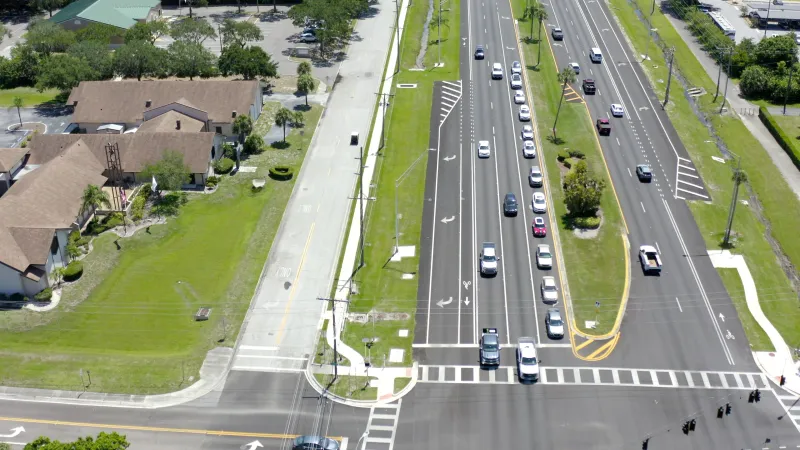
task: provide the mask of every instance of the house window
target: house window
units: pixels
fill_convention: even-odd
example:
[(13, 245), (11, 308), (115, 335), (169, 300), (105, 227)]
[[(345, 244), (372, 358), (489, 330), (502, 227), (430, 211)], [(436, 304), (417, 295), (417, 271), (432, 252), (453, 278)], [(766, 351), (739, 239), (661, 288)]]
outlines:
[(222, 134), (222, 127), (218, 126), (216, 128), (216, 133), (218, 134)]

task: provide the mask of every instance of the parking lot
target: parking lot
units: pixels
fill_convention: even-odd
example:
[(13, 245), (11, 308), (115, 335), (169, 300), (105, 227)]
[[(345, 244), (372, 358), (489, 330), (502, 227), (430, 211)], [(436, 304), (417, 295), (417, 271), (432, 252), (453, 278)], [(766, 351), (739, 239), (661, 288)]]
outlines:
[[(753, 39), (756, 43), (765, 37), (764, 28), (752, 28), (749, 21), (745, 18), (741, 17), (741, 7), (746, 6), (752, 9), (756, 9), (767, 8), (767, 3), (763, 1), (757, 1), (749, 2), (738, 0), (727, 1), (723, 0), (703, 0), (701, 1), (719, 9), (719, 13), (736, 29), (735, 41), (738, 43), (747, 38)], [(769, 37), (790, 33), (790, 31), (777, 26), (771, 26), (767, 31), (766, 36)], [(770, 11), (778, 11), (782, 9), (800, 8), (800, 5), (793, 3), (787, 1), (785, 5), (777, 5), (771, 4)]]
[[(217, 30), (224, 19), (229, 18), (239, 21), (246, 20), (254, 21), (261, 31), (263, 36), (262, 41), (252, 43), (261, 47), (278, 63), (278, 70), (280, 75), (295, 75), (298, 64), (305, 60), (312, 62), (314, 76), (329, 86), (333, 84), (338, 70), (339, 61), (321, 61), (301, 58), (291, 56), (296, 48), (301, 47), (315, 49), (317, 44), (306, 44), (298, 41), (298, 36), (302, 30), (294, 26), (286, 14), (289, 8), (285, 6), (278, 6), (277, 13), (273, 13), (272, 7), (260, 7), (258, 11), (253, 7), (243, 8), (243, 14), (238, 14), (236, 7), (206, 7), (193, 9), (194, 16), (209, 21)], [(169, 20), (177, 20), (188, 16), (188, 8), (165, 10), (163, 14)], [(218, 56), (221, 52), (221, 47), (219, 38), (206, 40), (203, 45)], [(173, 41), (169, 36), (161, 37), (155, 44), (165, 49)]]

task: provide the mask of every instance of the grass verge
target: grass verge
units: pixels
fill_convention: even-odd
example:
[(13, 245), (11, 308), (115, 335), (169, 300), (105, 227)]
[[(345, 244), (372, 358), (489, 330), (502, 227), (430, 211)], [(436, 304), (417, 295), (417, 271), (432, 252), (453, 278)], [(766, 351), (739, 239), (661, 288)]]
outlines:
[[(733, 162), (722, 164), (711, 158), (723, 156), (715, 143), (717, 138), (728, 150), (741, 157), (742, 167), (748, 175), (747, 189), (740, 189), (740, 200), (747, 200), (749, 205), (739, 205), (734, 222), (734, 251), (744, 255), (756, 284), (762, 309), (791, 347), (800, 347), (800, 329), (796, 326), (799, 316), (797, 295), (786, 273), (800, 265), (800, 241), (796, 237), (796, 230), (800, 228), (800, 203), (764, 149), (736, 116), (718, 114), (720, 103), (713, 101), (713, 94), (698, 96), (695, 105), (708, 122), (708, 128), (699, 120), (686, 96), (679, 93), (674, 85), (667, 111), (681, 139), (712, 195), (713, 202), (690, 201), (689, 206), (709, 249), (720, 248), (732, 193), (732, 176)], [(675, 64), (679, 76), (672, 80), (686, 83), (687, 87), (702, 87), (708, 92), (715, 92), (715, 84), (667, 18), (658, 9), (651, 20), (663, 45), (675, 48)], [(635, 12), (634, 6), (649, 12), (650, 0), (609, 0), (612, 10), (620, 22), (637, 54), (645, 52), (648, 31)], [(643, 66), (651, 84), (661, 99), (666, 87), (660, 80), (668, 79), (663, 53), (651, 46), (651, 62)], [(721, 276), (727, 290), (734, 299), (741, 290), (741, 283), (732, 283), (733, 277)], [(752, 328), (744, 327), (753, 346), (762, 340)], [(745, 323), (753, 319), (745, 311), (740, 309), (741, 320)]]
[[(398, 262), (390, 261), (395, 245), (395, 182), (414, 162), (428, 151), (433, 85), (436, 80), (459, 80), (459, 1), (449, 0), (443, 5), (443, 10), (442, 47), (443, 68), (432, 69), (437, 59), (436, 39), (430, 34), (423, 71), (409, 71), (414, 67), (420, 50), (424, 24), (429, 6), (427, 2), (413, 2), (408, 11), (401, 43), (401, 71), (392, 79), (391, 83), (417, 83), (416, 89), (394, 90), (395, 97), (387, 110), (386, 143), (378, 158), (372, 194), (377, 199), (369, 202), (365, 239), (365, 265), (353, 276), (359, 292), (350, 297), (350, 313), (365, 313), (374, 311), (398, 314), (391, 319), (377, 321), (375, 325), (347, 322), (342, 339), (356, 350), (363, 351), (362, 338), (378, 337), (378, 341), (372, 348), (372, 358), (376, 365), (386, 357), (386, 365), (410, 365), (412, 358), (411, 345), (414, 339), (414, 318), (418, 285), (419, 250), (414, 258), (405, 258)], [(400, 245), (415, 245), (419, 249), (427, 156), (407, 174), (398, 191), (398, 210), (402, 217), (400, 221)], [(391, 348), (404, 349), (403, 363), (390, 363), (387, 356)], [(399, 329), (408, 329), (408, 337), (399, 338)], [(413, 279), (402, 279), (402, 274), (413, 274)]]
[(407, 385), (411, 382), (411, 378), (407, 377), (399, 377), (394, 379), (394, 391), (392, 391), (396, 394), (405, 389)]
[[(59, 308), (47, 313), (36, 313), (26, 310), (0, 312), (0, 385), (81, 391), (89, 379), (81, 380), (80, 370), (92, 372), (88, 391), (138, 394), (171, 392), (185, 387), (195, 379), (208, 349), (221, 345), (232, 345), (249, 304), (296, 179), (280, 182), (269, 179), (262, 192), (254, 193), (251, 188), (252, 178), (267, 178), (268, 168), (277, 165), (290, 166), (299, 171), (322, 110), (316, 105), (306, 116), (305, 133), (293, 129), (287, 139), (290, 144), (286, 150), (268, 150), (245, 161), (243, 165), (258, 166), (257, 172), (224, 176), (215, 194), (193, 194), (177, 216), (163, 225), (153, 225), (150, 234), (142, 230), (130, 238), (119, 240), (120, 250), (114, 245), (115, 236), (107, 232), (93, 241), (93, 250), (84, 261), (85, 273), (79, 281), (65, 287)], [(191, 317), (200, 306), (212, 306), (211, 320), (196, 323)]]
[(330, 374), (314, 374), (317, 381), (324, 387), (328, 387), (329, 392), (340, 397), (356, 400), (377, 400), (377, 387), (369, 387), (369, 381), (378, 379), (374, 377), (359, 376), (339, 375), (335, 382), (329, 386), (329, 384), (334, 376)]
[[(615, 322), (624, 291), (625, 269), (625, 248), (621, 237), (624, 233), (621, 210), (611, 186), (611, 182), (595, 134), (594, 126), (584, 104), (564, 101), (559, 117), (558, 126), (561, 140), (552, 140), (552, 128), (561, 95), (561, 85), (558, 80), (558, 69), (547, 40), (543, 39), (541, 43), (541, 63), (535, 68), (540, 42), (526, 37), (520, 44), (526, 61), (528, 78), (533, 95), (539, 135), (550, 138), (542, 139), (539, 164), (545, 163), (553, 202), (551, 213), (558, 226), (563, 254), (563, 263), (567, 273), (572, 306), (577, 326), (582, 328), (586, 320), (593, 320), (597, 317), (599, 324), (595, 329), (583, 331), (598, 335), (610, 332)], [(578, 237), (570, 225), (567, 214), (562, 187), (562, 177), (568, 172), (556, 159), (558, 152), (568, 148), (584, 151), (589, 169), (597, 176), (605, 181), (607, 186), (603, 194), (601, 204), (603, 223), (596, 237), (588, 239)], [(514, 15), (519, 18), (520, 30), (529, 30), (528, 19), (522, 20), (526, 0), (513, 0)], [(596, 315), (595, 303), (600, 299), (602, 306)]]
[(48, 89), (42, 92), (30, 87), (19, 87), (17, 88), (0, 90), (0, 107), (14, 107), (14, 98), (20, 96), (23, 100), (23, 107), (30, 107), (50, 102), (55, 102), (57, 97), (59, 96), (59, 91), (55, 89)]

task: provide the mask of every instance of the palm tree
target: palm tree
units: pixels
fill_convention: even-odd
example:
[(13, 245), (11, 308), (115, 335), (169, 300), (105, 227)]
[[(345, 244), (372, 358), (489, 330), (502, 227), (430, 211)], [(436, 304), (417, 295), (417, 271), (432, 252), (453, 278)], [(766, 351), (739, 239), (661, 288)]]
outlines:
[(574, 71), (571, 67), (563, 69), (558, 75), (558, 79), (561, 84), (562, 82), (562, 95), (559, 104), (553, 127), (553, 134), (554, 140), (556, 137), (556, 127), (558, 120), (566, 89), (569, 84), (576, 82), (576, 75)]
[(23, 107), (24, 103), (23, 99), (19, 96), (15, 96), (13, 99), (13, 105), (17, 110), (19, 120), (20, 128), (22, 127), (21, 111), (21, 107)]
[(275, 125), (282, 126), (284, 135), (283, 140), (284, 144), (286, 141), (286, 125), (292, 122), (294, 118), (292, 113), (289, 109), (285, 108), (280, 108), (276, 114), (275, 119)]
[(111, 207), (111, 204), (109, 195), (96, 185), (88, 185), (85, 189), (82, 198), (81, 212), (84, 212), (97, 209), (102, 206)]
[(534, 18), (536, 17), (536, 13), (539, 7), (539, 3), (533, 3), (527, 4), (523, 10), (523, 20), (530, 20), (530, 35), (529, 39), (532, 39), (533, 26)]
[(548, 14), (546, 9), (542, 5), (537, 2), (536, 4), (537, 8), (534, 18), (535, 16), (538, 20), (538, 43), (537, 62), (536, 66), (538, 67), (540, 63), (541, 55), (541, 48), (542, 46), (541, 41), (541, 37), (542, 25), (543, 21), (548, 19)]

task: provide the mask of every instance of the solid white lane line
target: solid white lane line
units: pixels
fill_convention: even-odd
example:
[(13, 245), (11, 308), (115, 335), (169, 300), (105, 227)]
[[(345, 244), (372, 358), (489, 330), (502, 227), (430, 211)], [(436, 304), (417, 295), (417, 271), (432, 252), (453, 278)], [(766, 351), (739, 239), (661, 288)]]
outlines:
[[(498, 270), (502, 270), (502, 280), (505, 322), (506, 326), (506, 342), (507, 344), (511, 343), (510, 334), (510, 328), (509, 321), (506, 279), (505, 272), (506, 274), (505, 264), (501, 259), (498, 263)], [(498, 153), (496, 142), (496, 138), (493, 134), (493, 145), (495, 150), (494, 161), (497, 200), (499, 205), (501, 201), (501, 195), (499, 187)], [(505, 258), (503, 235), (502, 215), (501, 208), (495, 207), (497, 213), (499, 229), (500, 253), (501, 258)]]

